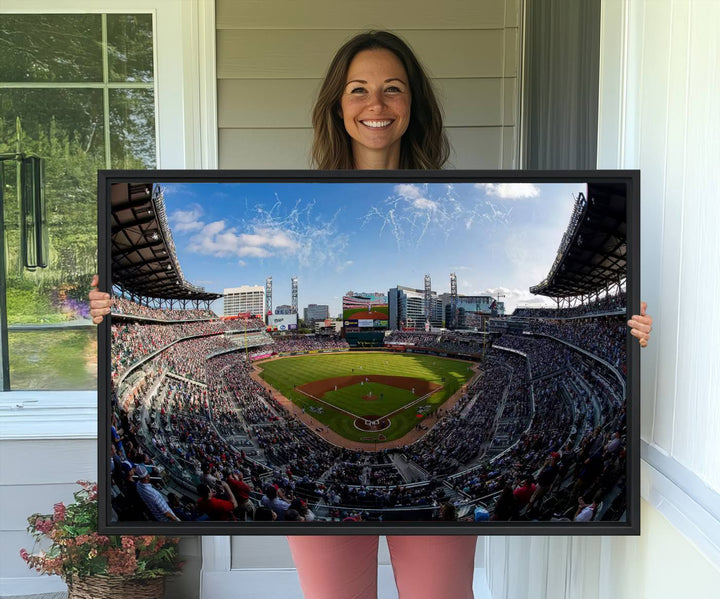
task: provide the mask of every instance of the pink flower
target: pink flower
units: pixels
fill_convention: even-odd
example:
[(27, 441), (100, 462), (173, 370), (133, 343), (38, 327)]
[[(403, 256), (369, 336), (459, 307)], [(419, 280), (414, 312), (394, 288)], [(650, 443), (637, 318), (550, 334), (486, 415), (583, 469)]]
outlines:
[(130, 575), (134, 573), (137, 565), (137, 562), (134, 551), (125, 549), (119, 549), (111, 548), (108, 552), (108, 573), (112, 575)]
[(39, 518), (35, 522), (35, 527), (40, 533), (44, 534), (48, 534), (53, 527), (53, 522), (49, 520), (46, 520)]
[[(42, 574), (79, 575), (104, 566), (107, 572), (122, 576), (133, 576), (138, 568), (138, 558), (138, 554), (147, 553), (147, 557), (156, 554), (166, 540), (152, 536), (137, 537), (107, 536), (98, 534), (92, 527), (95, 519), (97, 484), (86, 481), (78, 481), (82, 488), (74, 493), (75, 502), (68, 506), (61, 502), (54, 504), (52, 515), (34, 514), (28, 517), (28, 529), (36, 539), (46, 541), (50, 548), (33, 554), (22, 548), (18, 553), (28, 567)], [(144, 569), (145, 573), (162, 572), (165, 568), (180, 569), (174, 555), (162, 556), (161, 566)], [(75, 534), (90, 530), (88, 534)]]
[(66, 511), (66, 506), (61, 502), (54, 505), (54, 520), (57, 522), (63, 521), (65, 519)]
[(45, 560), (44, 567), (45, 571), (49, 574), (63, 574), (63, 566), (61, 558), (57, 557), (58, 558), (49, 558)]
[(123, 536), (121, 540), (122, 546), (123, 548), (128, 549), (134, 549), (135, 547), (135, 542), (133, 538), (131, 537)]

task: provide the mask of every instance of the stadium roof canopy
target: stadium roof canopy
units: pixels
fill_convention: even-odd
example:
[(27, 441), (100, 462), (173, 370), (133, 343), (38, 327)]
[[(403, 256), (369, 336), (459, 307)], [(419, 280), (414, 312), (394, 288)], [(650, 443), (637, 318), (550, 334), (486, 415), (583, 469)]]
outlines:
[(556, 300), (571, 298), (586, 298), (608, 290), (616, 285), (620, 286), (626, 277), (626, 191), (624, 183), (588, 184), (588, 198), (580, 194), (577, 201), (567, 230), (563, 237), (555, 260), (545, 280), (529, 289), (531, 293), (550, 297)]
[(164, 204), (160, 188), (150, 183), (129, 184), (118, 183), (111, 186), (111, 241), (112, 283), (133, 296), (174, 301), (201, 301), (208, 302), (220, 298), (222, 294), (205, 292), (204, 288), (195, 286), (185, 280), (178, 262), (172, 238), (167, 223)]

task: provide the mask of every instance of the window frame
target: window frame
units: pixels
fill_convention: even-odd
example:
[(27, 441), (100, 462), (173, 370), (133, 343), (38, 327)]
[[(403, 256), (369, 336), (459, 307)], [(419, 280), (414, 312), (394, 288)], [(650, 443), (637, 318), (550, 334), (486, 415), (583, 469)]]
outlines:
[[(21, 5), (11, 0), (0, 0), (0, 14), (151, 14), (153, 25), (155, 123), (157, 168), (170, 169), (217, 168), (217, 118), (215, 54), (215, 3), (202, 0), (127, 0), (121, 7), (109, 0), (87, 1), (79, 8), (77, 0), (26, 0)], [(0, 439), (97, 438), (97, 390), (68, 391), (23, 390), (0, 392)], [(52, 427), (38, 427), (38, 420), (55, 423)]]

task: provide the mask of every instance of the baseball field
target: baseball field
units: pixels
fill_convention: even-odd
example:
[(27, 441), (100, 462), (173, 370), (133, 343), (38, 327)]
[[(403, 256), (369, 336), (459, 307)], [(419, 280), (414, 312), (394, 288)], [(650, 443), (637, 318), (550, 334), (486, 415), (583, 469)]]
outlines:
[(268, 384), (315, 419), (346, 439), (370, 444), (380, 441), (391, 441), (402, 437), (438, 409), (473, 376), (472, 365), (468, 362), (441, 357), (379, 352), (346, 352), (334, 354), (319, 354), (281, 358), (259, 363), (260, 375)]

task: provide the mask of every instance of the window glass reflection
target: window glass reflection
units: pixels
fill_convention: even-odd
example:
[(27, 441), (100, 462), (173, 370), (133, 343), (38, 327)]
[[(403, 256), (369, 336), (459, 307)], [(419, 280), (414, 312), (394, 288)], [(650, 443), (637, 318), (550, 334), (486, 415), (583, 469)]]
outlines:
[[(92, 276), (97, 270), (97, 170), (107, 168), (155, 168), (156, 158), (152, 15), (35, 15), (3, 15), (0, 21), (0, 153), (7, 157), (1, 162), (5, 240), (6, 286), (10, 376), (11, 389), (92, 389), (96, 387), (96, 328), (91, 324), (86, 300)], [(48, 267), (29, 271), (22, 262), (16, 153), (43, 158), (49, 256)], [(103, 22), (107, 23), (107, 74), (103, 70)]]
[(37, 15), (27, 14), (12, 15), (4, 14), (0, 20), (0, 82), (102, 82), (102, 42), (101, 15), (95, 14), (86, 15), (68, 14)]

